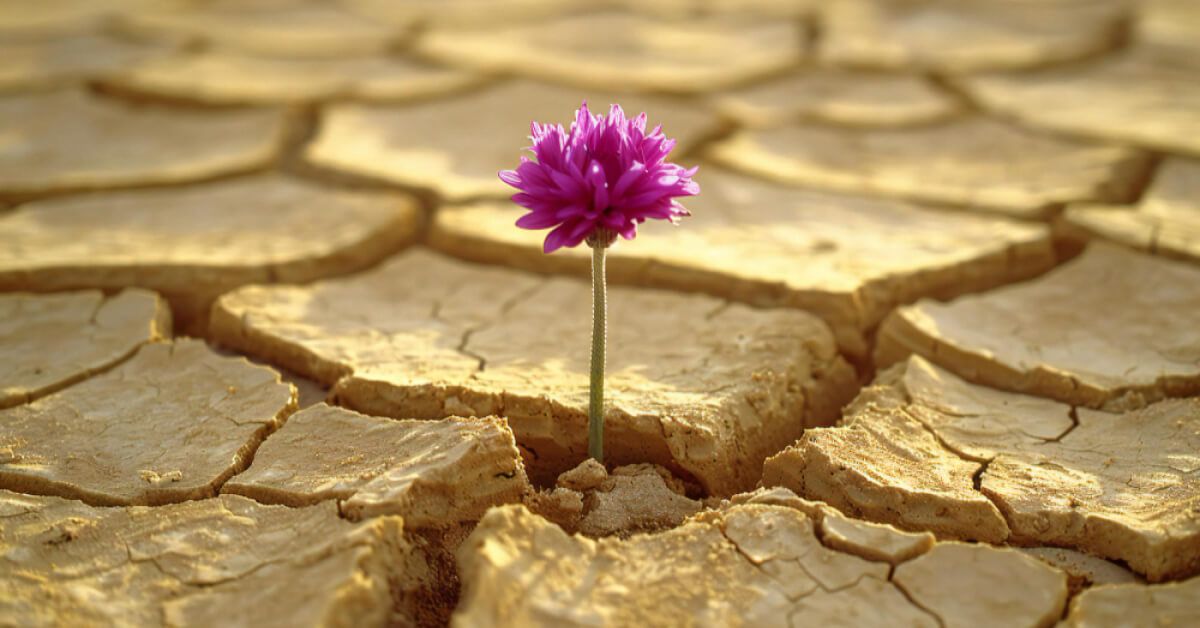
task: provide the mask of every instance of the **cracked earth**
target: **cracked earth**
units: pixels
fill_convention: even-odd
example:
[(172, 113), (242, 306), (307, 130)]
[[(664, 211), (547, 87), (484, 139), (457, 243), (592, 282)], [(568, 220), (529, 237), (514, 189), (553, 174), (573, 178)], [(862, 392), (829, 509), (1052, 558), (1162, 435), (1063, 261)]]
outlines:
[[(1191, 0), (602, 0), (0, 0), (0, 624), (22, 626), (510, 626), (514, 625), (1021, 626), (1193, 625), (1200, 610), (1200, 12)], [(617, 101), (680, 140), (672, 158), (701, 168), (683, 225), (649, 225), (610, 254), (606, 466), (585, 459), (590, 317), (587, 250), (541, 254), (540, 234), (512, 227), (518, 212), (495, 173), (517, 163), (531, 120), (563, 122), (585, 97), (596, 109)]]

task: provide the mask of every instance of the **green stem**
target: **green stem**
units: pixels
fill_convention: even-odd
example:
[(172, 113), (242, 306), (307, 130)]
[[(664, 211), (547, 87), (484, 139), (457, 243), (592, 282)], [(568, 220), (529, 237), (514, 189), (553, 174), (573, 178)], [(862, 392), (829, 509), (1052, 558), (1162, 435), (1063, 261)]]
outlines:
[(588, 438), (588, 455), (603, 465), (604, 399), (604, 383), (606, 328), (606, 313), (605, 242), (592, 247), (593, 328), (592, 333)]

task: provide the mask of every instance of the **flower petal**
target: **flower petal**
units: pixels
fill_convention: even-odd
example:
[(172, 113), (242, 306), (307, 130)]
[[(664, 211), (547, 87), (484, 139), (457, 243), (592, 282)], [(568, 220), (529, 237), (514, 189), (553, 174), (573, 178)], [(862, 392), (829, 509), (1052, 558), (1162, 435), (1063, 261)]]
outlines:
[(675, 199), (699, 194), (701, 188), (692, 178), (698, 170), (665, 161), (677, 143), (665, 135), (660, 124), (647, 132), (647, 115), (643, 112), (629, 119), (620, 104), (612, 103), (606, 115), (593, 114), (585, 100), (581, 104), (567, 130), (560, 124), (532, 122), (530, 126), (533, 158), (522, 156), (516, 169), (498, 172), (501, 181), (521, 191), (512, 196), (513, 202), (530, 210), (515, 221), (518, 227), (529, 229), (552, 228), (542, 246), (546, 252), (579, 244), (598, 227), (610, 229), (627, 239), (635, 238), (638, 224), (648, 219), (675, 221), (690, 214)]
[(543, 245), (543, 249), (544, 253), (551, 253), (556, 250), (563, 247), (567, 243), (568, 226), (565, 223), (552, 230), (545, 239)]
[(513, 187), (521, 188), (521, 176), (514, 170), (503, 170), (498, 173), (499, 178), (505, 183)]
[(549, 228), (561, 222), (553, 215), (540, 212), (530, 212), (519, 217), (515, 224), (519, 227), (532, 230)]

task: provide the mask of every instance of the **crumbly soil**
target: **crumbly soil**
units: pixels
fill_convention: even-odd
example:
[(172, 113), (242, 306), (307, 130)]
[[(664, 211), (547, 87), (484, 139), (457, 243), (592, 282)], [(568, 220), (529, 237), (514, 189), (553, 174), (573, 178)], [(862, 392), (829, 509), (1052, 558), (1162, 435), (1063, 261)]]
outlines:
[[(576, 532), (592, 538), (614, 536), (626, 538), (636, 533), (661, 531), (675, 527), (703, 508), (702, 502), (687, 497), (687, 486), (663, 467), (651, 464), (630, 465), (616, 468), (610, 474), (603, 465), (589, 458), (575, 468), (560, 475), (554, 488), (539, 491), (528, 498), (526, 504), (530, 509), (569, 532)], [(700, 487), (692, 486), (694, 494)]]

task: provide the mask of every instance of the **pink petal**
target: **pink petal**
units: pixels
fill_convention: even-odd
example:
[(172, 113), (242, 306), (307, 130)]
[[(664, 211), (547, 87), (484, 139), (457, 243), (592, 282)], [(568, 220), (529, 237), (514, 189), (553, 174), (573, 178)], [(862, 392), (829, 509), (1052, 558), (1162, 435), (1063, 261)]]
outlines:
[(534, 230), (548, 228), (561, 222), (551, 214), (547, 214), (539, 212), (532, 212), (521, 216), (516, 222), (516, 226), (526, 229)]
[(628, 240), (635, 236), (638, 224), (648, 219), (676, 220), (689, 214), (675, 199), (697, 195), (701, 188), (692, 178), (698, 170), (665, 161), (677, 143), (665, 135), (660, 124), (647, 132), (648, 116), (643, 112), (630, 119), (619, 104), (612, 104), (606, 115), (592, 114), (585, 99), (581, 104), (568, 131), (560, 124), (531, 122), (532, 159), (523, 155), (517, 168), (498, 172), (499, 180), (521, 191), (512, 196), (513, 202), (530, 210), (515, 221), (518, 227), (530, 229), (552, 228), (542, 246), (547, 253), (565, 246), (576, 246), (599, 226), (615, 231)]
[(544, 253), (548, 254), (564, 246), (567, 241), (568, 226), (565, 223), (552, 230), (545, 239), (543, 245), (543, 249)]
[(609, 196), (607, 188), (607, 182), (603, 168), (597, 163), (593, 162), (588, 173), (588, 182), (593, 188), (593, 208), (597, 210), (602, 210), (609, 206)]
[(503, 170), (498, 173), (499, 178), (505, 183), (511, 186), (520, 188), (521, 182), (521, 176), (514, 170)]

